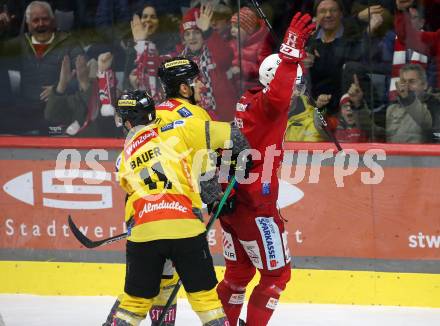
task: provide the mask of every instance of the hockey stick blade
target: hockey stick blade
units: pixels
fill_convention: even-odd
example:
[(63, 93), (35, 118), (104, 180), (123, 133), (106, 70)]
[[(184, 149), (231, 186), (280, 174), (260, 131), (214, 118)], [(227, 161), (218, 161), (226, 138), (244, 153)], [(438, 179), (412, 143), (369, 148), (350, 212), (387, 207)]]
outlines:
[(79, 229), (75, 224), (73, 220), (69, 214), (68, 219), (68, 223), (71, 230), (76, 239), (85, 247), (90, 249), (109, 244), (118, 241), (127, 237), (128, 236), (126, 232), (109, 238), (96, 241), (94, 241), (85, 236)]

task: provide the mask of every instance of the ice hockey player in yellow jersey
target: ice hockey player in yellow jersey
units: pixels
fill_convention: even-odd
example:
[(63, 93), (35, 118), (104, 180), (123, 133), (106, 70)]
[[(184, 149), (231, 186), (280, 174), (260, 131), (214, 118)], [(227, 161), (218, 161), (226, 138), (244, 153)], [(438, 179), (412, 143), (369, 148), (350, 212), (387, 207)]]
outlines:
[(211, 118), (205, 110), (197, 104), (201, 99), (201, 88), (204, 86), (198, 77), (200, 73), (199, 69), (196, 63), (189, 59), (181, 57), (176, 57), (167, 60), (162, 63), (158, 70), (158, 75), (163, 86), (166, 96), (166, 100), (156, 106), (156, 116), (165, 122), (169, 122), (184, 118), (195, 117), (204, 120), (211, 120)]
[[(202, 85), (198, 78), (200, 73), (197, 65), (192, 60), (180, 57), (177, 57), (164, 61), (159, 68), (159, 74), (166, 96), (165, 101), (156, 106), (156, 118), (158, 124), (166, 124), (179, 119), (195, 117), (204, 120), (210, 121), (212, 119), (207, 112), (197, 104), (200, 100), (200, 94)], [(150, 310), (150, 316), (153, 326), (157, 325), (158, 320), (163, 309), (174, 287), (178, 280), (173, 268), (167, 261), (162, 278), (161, 290), (157, 298), (155, 298), (153, 306)], [(177, 310), (177, 299), (175, 299), (164, 320), (163, 326), (174, 326)], [(121, 294), (114, 304), (103, 326), (111, 326), (112, 317), (120, 303)], [(201, 166), (206, 166), (207, 162), (201, 162)], [(117, 162), (120, 162), (121, 157), (118, 157)], [(142, 96), (142, 92), (139, 92), (139, 96)]]
[(248, 148), (248, 143), (238, 129), (227, 123), (205, 121), (195, 118), (178, 120), (165, 124), (161, 123), (156, 117), (153, 100), (146, 93), (142, 98), (134, 97), (131, 91), (122, 95), (118, 102), (117, 111), (130, 133), (122, 154), (118, 173), (121, 187), (129, 194), (126, 216), (132, 216), (127, 244), (127, 272), (123, 297), (114, 317), (113, 325), (138, 325), (148, 312), (152, 305), (153, 299), (159, 292), (160, 282), (164, 263), (167, 258), (172, 260), (185, 288), (190, 303), (204, 325), (229, 325), (215, 290), (217, 282), (209, 249), (206, 239), (206, 228), (200, 218), (201, 200), (198, 190), (198, 174), (202, 171), (194, 168), (194, 163), (200, 162), (198, 155), (206, 155), (206, 149), (227, 148), (233, 141), (232, 153), (237, 154), (242, 150)]

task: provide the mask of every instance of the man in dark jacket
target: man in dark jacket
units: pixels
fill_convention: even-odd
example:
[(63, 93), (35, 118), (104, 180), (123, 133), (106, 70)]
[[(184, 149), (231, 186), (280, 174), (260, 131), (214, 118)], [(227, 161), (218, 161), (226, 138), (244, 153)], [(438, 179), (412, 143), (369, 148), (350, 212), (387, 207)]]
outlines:
[[(338, 100), (347, 89), (342, 88), (343, 81), (342, 76), (344, 64), (350, 61), (360, 61), (361, 55), (360, 39), (356, 31), (355, 25), (344, 21), (343, 9), (341, 0), (320, 0), (315, 2), (314, 11), (318, 29), (314, 36), (309, 40), (308, 47), (308, 54), (304, 62), (305, 67), (309, 69), (312, 87), (312, 95), (315, 99), (321, 94), (329, 94), (333, 95), (327, 108), (332, 112), (336, 112), (338, 107)], [(361, 80), (363, 84), (363, 77)]]
[(56, 26), (53, 12), (49, 4), (43, 1), (32, 1), (26, 9), (25, 16), (28, 32), (4, 43), (1, 49), (1, 60), (9, 69), (18, 71), (20, 75), (20, 82), (16, 101), (8, 108), (7, 121), (3, 121), (0, 126), (0, 132), (7, 133), (44, 135), (49, 133), (48, 123), (44, 119), (43, 111), (50, 94), (54, 91), (54, 86), (57, 82), (63, 57), (67, 54), (73, 60), (83, 51), (79, 46), (68, 34), (56, 31)]

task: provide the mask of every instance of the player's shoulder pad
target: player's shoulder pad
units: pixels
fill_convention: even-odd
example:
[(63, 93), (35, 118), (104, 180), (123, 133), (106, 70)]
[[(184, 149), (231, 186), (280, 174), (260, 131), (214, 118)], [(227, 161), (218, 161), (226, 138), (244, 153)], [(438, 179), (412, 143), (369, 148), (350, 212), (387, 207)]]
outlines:
[(165, 100), (165, 101), (157, 105), (156, 108), (157, 111), (172, 111), (181, 104), (178, 101), (171, 99), (167, 100)]
[(178, 120), (174, 121), (161, 127), (161, 132), (165, 132), (179, 127), (183, 127), (185, 125), (185, 121), (183, 120)]

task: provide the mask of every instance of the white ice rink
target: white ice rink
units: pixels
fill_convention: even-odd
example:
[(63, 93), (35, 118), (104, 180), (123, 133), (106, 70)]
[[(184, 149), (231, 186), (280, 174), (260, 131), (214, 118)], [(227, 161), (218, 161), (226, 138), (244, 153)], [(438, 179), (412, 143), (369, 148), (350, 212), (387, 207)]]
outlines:
[[(436, 326), (440, 325), (440, 309), (389, 307), (367, 306), (319, 305), (311, 304), (281, 304), (277, 309), (269, 325), (278, 326)], [(0, 295), (0, 313), (3, 318), (5, 326), (98, 326), (102, 324), (114, 300), (114, 297), (62, 297), (19, 295)], [(186, 300), (179, 300), (176, 326), (182, 326), (201, 325)], [(149, 325), (149, 321), (144, 321), (141, 325)]]

